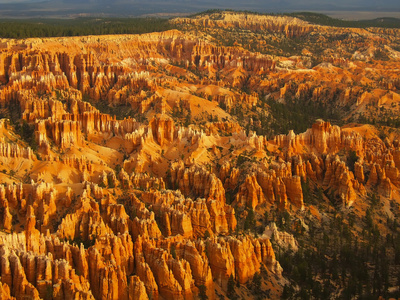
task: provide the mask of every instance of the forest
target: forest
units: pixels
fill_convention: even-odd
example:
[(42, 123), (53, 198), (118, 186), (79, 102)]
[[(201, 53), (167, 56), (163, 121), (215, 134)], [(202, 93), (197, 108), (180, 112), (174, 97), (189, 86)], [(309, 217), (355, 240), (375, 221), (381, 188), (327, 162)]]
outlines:
[[(18, 38), (51, 37), (74, 36), (97, 35), (120, 34), (139, 34), (152, 32), (163, 31), (176, 28), (167, 18), (144, 17), (138, 18), (110, 18), (81, 17), (72, 19), (52, 19), (48, 18), (34, 19), (4, 19), (0, 21), (0, 38)], [(314, 24), (338, 27), (350, 27), (361, 28), (372, 27), (395, 28), (400, 28), (400, 19), (392, 18), (382, 18), (371, 20), (349, 21), (332, 18), (326, 15), (308, 12), (298, 12), (300, 13), (276, 14), (263, 14), (266, 15), (282, 15), (296, 17)], [(192, 15), (189, 17), (194, 17), (216, 12), (221, 10), (210, 10)], [(261, 14), (252, 12), (250, 14)]]
[(157, 18), (77, 18), (75, 19), (46, 19), (4, 20), (0, 21), (0, 37), (5, 38), (16, 38), (53, 37), (74, 36), (97, 35), (122, 34), (138, 34), (161, 31), (167, 30), (173, 28), (167, 19)]

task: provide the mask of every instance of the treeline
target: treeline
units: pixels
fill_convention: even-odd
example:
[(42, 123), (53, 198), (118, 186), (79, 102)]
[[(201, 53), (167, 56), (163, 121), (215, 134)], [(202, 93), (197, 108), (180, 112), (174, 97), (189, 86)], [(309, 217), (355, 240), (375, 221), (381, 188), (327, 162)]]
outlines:
[(374, 117), (361, 114), (358, 118), (358, 122), (362, 124), (371, 124), (375, 126), (378, 125), (391, 127), (396, 128), (400, 128), (400, 117), (396, 116), (379, 116), (379, 115)]
[[(86, 35), (126, 34), (137, 34), (169, 30), (176, 27), (167, 19), (157, 18), (78, 18), (74, 19), (37, 19), (15, 20), (9, 19), (0, 21), (0, 38), (21, 38), (44, 37), (79, 36)], [(306, 12), (304, 13), (293, 13), (285, 15), (299, 18), (316, 24), (343, 27), (357, 27), (361, 28), (370, 27), (400, 28), (400, 19), (392, 18), (381, 18), (373, 20), (352, 21), (348, 21), (331, 18), (326, 15)], [(223, 12), (219, 10), (209, 10), (196, 15), (203, 15)], [(259, 14), (246, 11), (244, 13), (253, 14)]]
[(45, 37), (80, 36), (87, 35), (127, 34), (137, 34), (162, 31), (172, 29), (172, 25), (168, 21), (168, 19), (154, 18), (79, 18), (75, 19), (39, 19), (17, 20), (4, 20), (0, 22), (0, 38), (22, 38)]
[[(277, 226), (294, 234), (300, 245), (298, 252), (280, 249), (272, 240), (278, 260), (282, 266), (284, 276), (290, 279), (291, 284), (284, 287), (282, 299), (326, 299), (334, 297), (340, 299), (378, 299), (381, 295), (384, 299), (400, 297), (400, 291), (392, 288), (398, 286), (400, 282), (400, 232), (396, 213), (391, 219), (384, 211), (384, 204), (376, 194), (369, 194), (365, 202), (368, 207), (364, 215), (358, 215), (353, 211), (346, 215), (342, 212), (335, 212), (333, 218), (322, 226), (318, 223), (310, 222), (307, 230), (298, 230), (297, 220), (291, 216), (285, 217), (285, 222), (280, 222), (281, 217), (270, 216)], [(311, 186), (311, 200), (315, 203), (320, 203), (318, 188), (313, 193)], [(391, 211), (397, 212), (398, 204), (391, 203)], [(297, 289), (292, 288), (297, 285)], [(384, 224), (386, 229), (382, 228)]]
[(348, 20), (344, 20), (333, 18), (323, 14), (308, 12), (298, 12), (294, 13), (285, 14), (285, 15), (298, 18), (318, 25), (322, 25), (338, 27), (364, 28), (370, 27), (393, 28), (400, 28), (400, 19), (396, 18), (380, 18), (369, 20), (353, 20), (355, 21)]
[(215, 14), (224, 12), (224, 11), (250, 14), (257, 15), (280, 16), (286, 16), (295, 17), (318, 25), (322, 25), (338, 27), (366, 28), (369, 27), (394, 28), (400, 28), (400, 19), (396, 18), (385, 17), (368, 20), (344, 20), (333, 18), (323, 14), (310, 12), (304, 12), (286, 13), (282, 14), (278, 13), (265, 13), (253, 12), (245, 10), (232, 10), (228, 9), (224, 10), (216, 9), (211, 9), (191, 15), (190, 17), (194, 17)]
[[(304, 132), (314, 124), (317, 119), (322, 119), (336, 125), (340, 125), (340, 112), (334, 108), (323, 103), (305, 99), (299, 99), (286, 95), (284, 103), (280, 103), (272, 99), (267, 99), (262, 95), (258, 104), (259, 110), (255, 107), (247, 113), (239, 107), (230, 112), (237, 117), (240, 124), (248, 131), (253, 131), (260, 135), (264, 135), (269, 139), (279, 134), (287, 134), (291, 129), (297, 134)], [(254, 121), (252, 125), (245, 121), (251, 118)]]

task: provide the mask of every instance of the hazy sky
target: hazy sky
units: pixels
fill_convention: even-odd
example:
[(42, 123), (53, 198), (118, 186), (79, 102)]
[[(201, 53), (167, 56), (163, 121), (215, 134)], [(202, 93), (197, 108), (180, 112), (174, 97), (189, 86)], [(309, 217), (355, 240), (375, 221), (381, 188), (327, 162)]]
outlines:
[(214, 8), (225, 9), (237, 9), (264, 12), (318, 11), (369, 11), (371, 16), (381, 17), (383, 12), (400, 13), (400, 0), (298, 0), (45, 0), (0, 0), (0, 17), (52, 17), (84, 15), (136, 16), (145, 14), (164, 13), (172, 14), (196, 12)]

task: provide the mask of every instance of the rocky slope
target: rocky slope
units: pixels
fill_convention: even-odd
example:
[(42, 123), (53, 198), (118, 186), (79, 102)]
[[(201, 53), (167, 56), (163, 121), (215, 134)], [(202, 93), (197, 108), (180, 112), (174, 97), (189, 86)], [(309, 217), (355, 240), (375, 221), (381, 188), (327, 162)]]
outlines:
[[(398, 229), (388, 223), (399, 215), (400, 146), (398, 129), (355, 123), (339, 126), (317, 118), (305, 132), (269, 130), (280, 121), (275, 105), (314, 103), (343, 112), (342, 125), (350, 118), (366, 121), (366, 114), (378, 122), (387, 122), (391, 115), (381, 118), (386, 111), (396, 115), (398, 106), (397, 52), (384, 43), (398, 43), (396, 33), (386, 30), (337, 29), (312, 25), (297, 19), (225, 13), (192, 19), (175, 19), (178, 25), (205, 29), (202, 35), (176, 30), (142, 35), (98, 36), (17, 40), (1, 40), (0, 67), (0, 164), (2, 168), (0, 190), (0, 294), (2, 299), (162, 299), (273, 298), (286, 297), (290, 287), (301, 292), (304, 283), (291, 273), (288, 260), (293, 255), (304, 258), (303, 252), (323, 248), (312, 244), (324, 240), (326, 264), (341, 258), (331, 253), (339, 243), (330, 244), (328, 225), (339, 223), (340, 230), (354, 218), (350, 235), (367, 244), (364, 221), (371, 212), (377, 218), (368, 229), (388, 238), (388, 259), (396, 258)], [(251, 31), (254, 40), (261, 31), (291, 39), (302, 38), (310, 40), (319, 34), (314, 46), (328, 37), (342, 49), (335, 54), (327, 45), (319, 65), (312, 66), (313, 53), (306, 49), (298, 56), (287, 57), (265, 54), (239, 46), (223, 46), (215, 42), (215, 33), (234, 29)], [(340, 280), (315, 271), (310, 282), (332, 281), (328, 294), (343, 295), (347, 289), (340, 284), (353, 273), (345, 269)], [(387, 61), (376, 59), (377, 50), (360, 51), (371, 41), (389, 56)], [(388, 270), (386, 285), (394, 288), (398, 271)], [(347, 55), (356, 42), (346, 45), (352, 34), (362, 41), (352, 56)], [(381, 272), (376, 263), (371, 261), (368, 273)], [(385, 295), (382, 290), (370, 290), (376, 295)]]

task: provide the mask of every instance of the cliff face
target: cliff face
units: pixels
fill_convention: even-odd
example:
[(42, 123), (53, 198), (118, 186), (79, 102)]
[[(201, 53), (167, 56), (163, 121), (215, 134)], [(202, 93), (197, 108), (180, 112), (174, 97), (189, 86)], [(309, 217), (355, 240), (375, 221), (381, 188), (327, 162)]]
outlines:
[(341, 149), (352, 150), (358, 152), (363, 151), (363, 140), (361, 135), (355, 132), (343, 131), (337, 126), (332, 126), (329, 122), (325, 122), (322, 120), (318, 120), (312, 127), (304, 133), (298, 135), (294, 135), (293, 131), (289, 132), (287, 136), (283, 135), (279, 135), (275, 137), (274, 141), (279, 147), (286, 148), (290, 153), (302, 152), (304, 147), (308, 147), (312, 151), (323, 154), (336, 153)]
[[(397, 122), (389, 116), (388, 106), (396, 113), (398, 106), (398, 67), (392, 51), (387, 66), (373, 60), (375, 50), (343, 54), (352, 47), (386, 44), (390, 32), (385, 30), (338, 29), (316, 26), (290, 17), (247, 16), (243, 14), (224, 13), (217, 17), (180, 18), (173, 21), (181, 26), (203, 26), (216, 33), (221, 29), (237, 32), (246, 31), (246, 37), (255, 38), (253, 46), (261, 51), (279, 46), (279, 37), (324, 40), (328, 42), (339, 35), (336, 54), (324, 49), (324, 62), (314, 65), (312, 53), (304, 48), (301, 56), (271, 56), (244, 49), (246, 39), (235, 39), (234, 46), (221, 46), (209, 36), (174, 30), (153, 34), (20, 40), (6, 40), (0, 51), (0, 113), (4, 118), (0, 120), (0, 299), (198, 299), (203, 292), (211, 299), (230, 295), (229, 280), (233, 278), (240, 296), (251, 295), (261, 275), (264, 297), (279, 298), (287, 281), (277, 258), (285, 257), (282, 251), (275, 257), (274, 249), (299, 250), (302, 244), (297, 239), (319, 240), (326, 222), (343, 222), (343, 233), (352, 220), (336, 218), (342, 213), (363, 215), (383, 206), (388, 217), (379, 227), (396, 217), (400, 179), (400, 145), (397, 131), (369, 125), (351, 124), (340, 127), (319, 119), (304, 132), (275, 135), (264, 134), (278, 114), (273, 115), (274, 109), (302, 101), (306, 104), (317, 103), (321, 107), (346, 110), (346, 118), (364, 117), (372, 106), (385, 113), (385, 123)], [(264, 31), (276, 36), (272, 47), (259, 37)], [(349, 228), (350, 235), (365, 224)], [(346, 44), (350, 37), (357, 37), (357, 41)]]
[(253, 31), (283, 32), (286, 36), (291, 38), (296, 37), (300, 37), (317, 29), (317, 26), (308, 23), (299, 19), (285, 16), (278, 17), (255, 15), (249, 15), (237, 13), (222, 12), (214, 18), (210, 18), (209, 16), (200, 16), (196, 18), (178, 18), (172, 21), (178, 24), (193, 24), (197, 26), (208, 28), (238, 28)]
[[(234, 48), (218, 47), (195, 38), (186, 36), (178, 31), (168, 31), (163, 33), (138, 36), (102, 37), (100, 41), (91, 36), (83, 40), (79, 38), (44, 40), (34, 39), (23, 41), (9, 41), (9, 48), (20, 49), (17, 53), (2, 52), (2, 62), (0, 71), (2, 82), (7, 83), (7, 88), (2, 90), (3, 97), (9, 100), (22, 97), (23, 93), (16, 92), (22, 90), (29, 90), (31, 94), (56, 90), (77, 89), (97, 100), (101, 97), (109, 99), (115, 104), (126, 102), (127, 94), (123, 92), (128, 88), (135, 90), (143, 88), (154, 88), (157, 82), (141, 71), (131, 72), (133, 66), (123, 59), (128, 57), (132, 59), (131, 63), (139, 62), (142, 57), (153, 57), (157, 59), (165, 58), (176, 62), (203, 67), (211, 64), (221, 68), (227, 65), (231, 67), (240, 66), (253, 71), (261, 69), (272, 69), (274, 64), (271, 58)], [(48, 113), (47, 111), (57, 109), (46, 103), (35, 102), (31, 100), (24, 103), (25, 110), (33, 108), (26, 112), (27, 117)], [(107, 60), (109, 55), (113, 55), (116, 51), (122, 60), (112, 66)], [(246, 57), (246, 61), (242, 63), (242, 57)]]
[[(24, 186), (2, 186), (2, 202), (9, 211), (20, 207), (27, 195), (32, 195), (35, 206), (30, 205), (26, 207), (25, 214), (17, 217), (26, 231), (1, 236), (1, 253), (2, 295), (11, 299), (11, 294), (18, 299), (25, 297), (51, 299), (148, 299), (149, 295), (153, 297), (188, 299), (195, 297), (196, 287), (205, 285), (210, 299), (214, 299), (213, 263), (219, 254), (214, 254), (199, 237), (203, 237), (206, 231), (211, 235), (227, 232), (235, 227), (234, 211), (226, 211), (232, 216), (228, 219), (224, 211), (226, 204), (215, 199), (199, 199), (194, 201), (177, 192), (168, 192), (165, 196), (156, 190), (150, 191), (140, 197), (144, 202), (135, 197), (130, 198), (131, 208), (126, 212), (124, 206), (116, 204), (112, 195), (105, 196), (96, 184), (84, 184), (80, 197), (72, 196), (70, 190), (64, 195), (58, 194), (52, 185), (34, 184)], [(243, 242), (234, 240), (216, 242), (229, 253), (232, 247), (231, 260), (236, 263), (241, 282), (247, 282), (259, 268), (266, 258), (256, 251), (252, 244), (261, 242), (247, 239)], [(59, 213), (64, 212), (64, 216), (54, 233), (49, 234), (49, 224), (37, 222), (37, 220), (55, 219), (48, 208), (44, 210), (51, 216), (45, 219), (41, 208), (35, 204), (44, 205), (48, 200), (58, 204), (65, 201), (69, 198), (70, 207), (63, 211), (63, 206), (52, 208)], [(230, 273), (223, 274), (220, 284), (224, 289)], [(6, 213), (3, 224), (11, 224), (13, 215), (9, 221)], [(157, 214), (145, 208), (145, 203), (149, 205)], [(241, 260), (242, 255), (249, 258)], [(72, 207), (74, 212), (67, 213)], [(270, 247), (269, 254), (274, 251)]]

